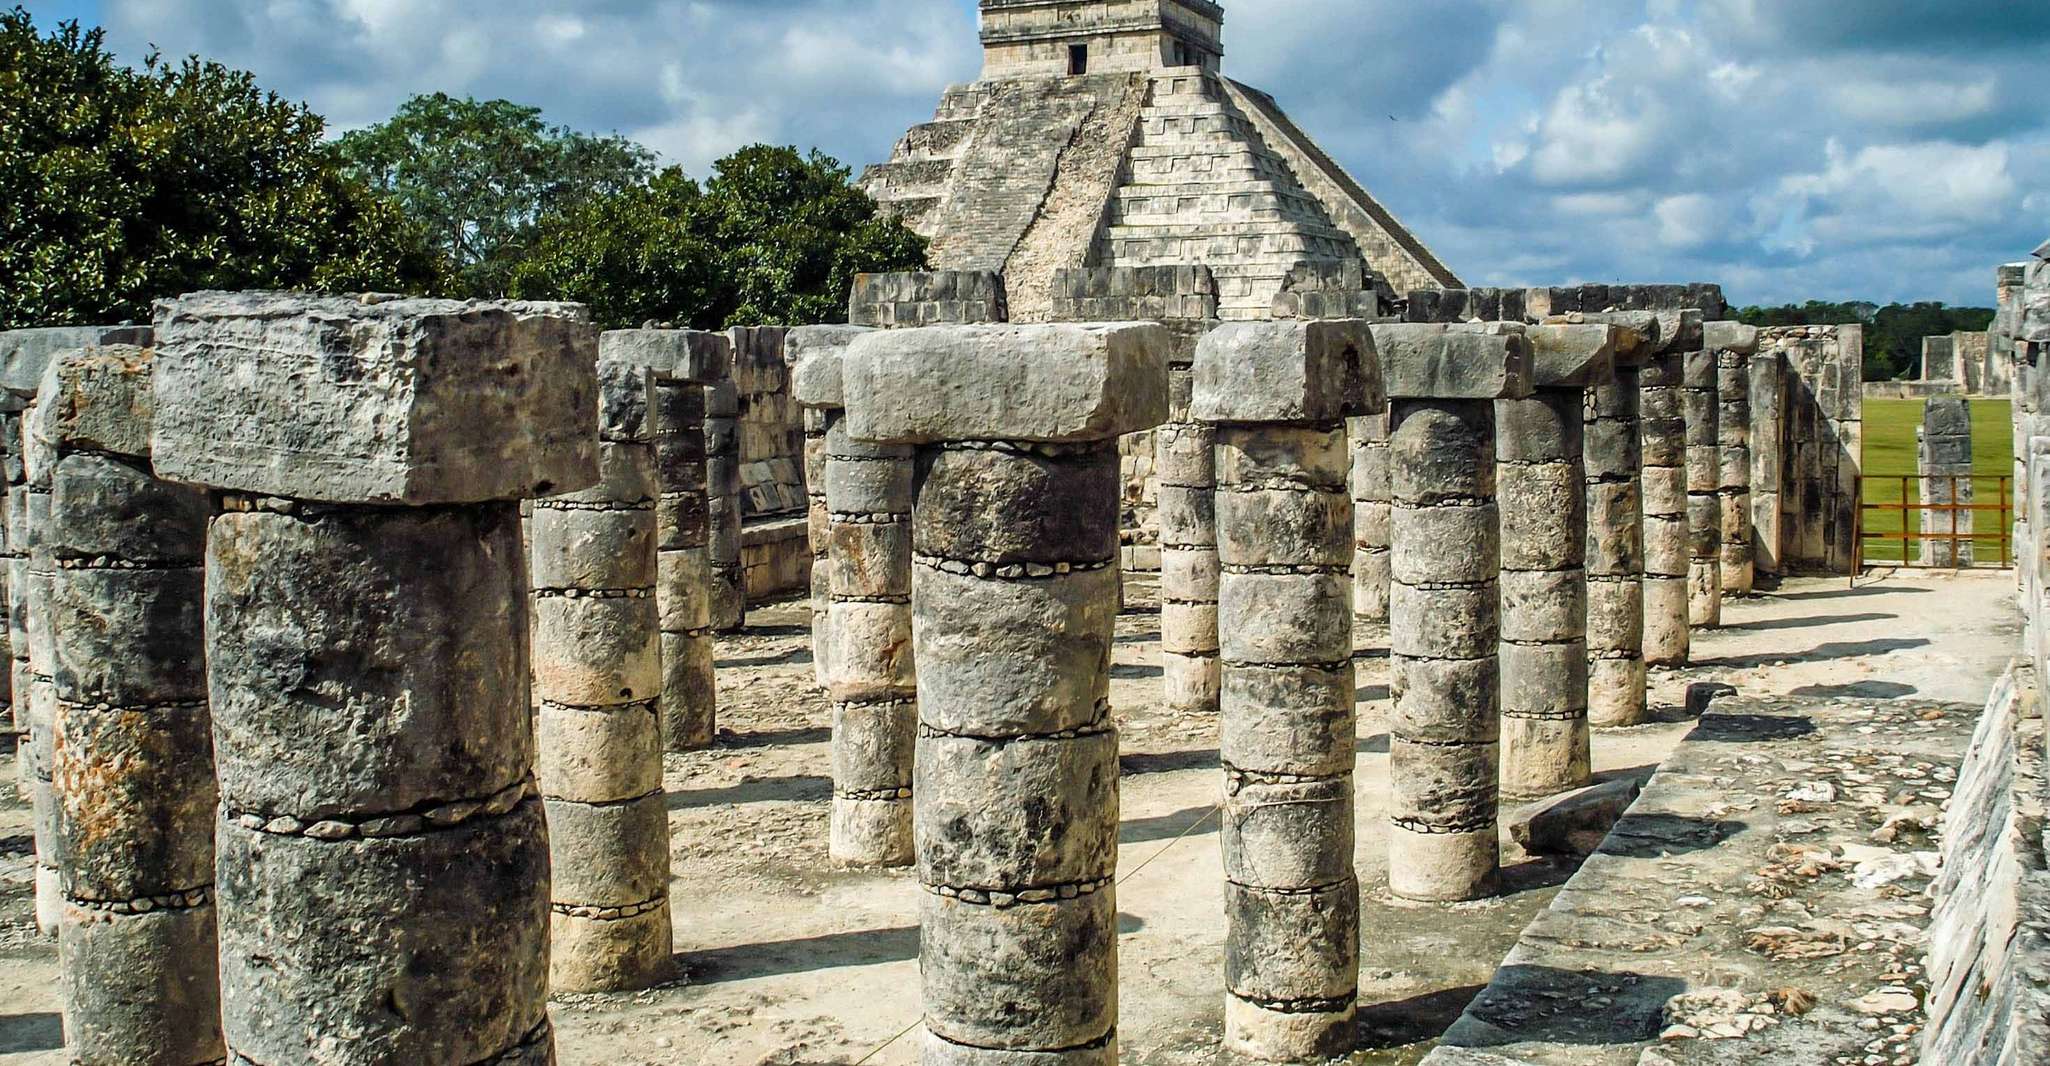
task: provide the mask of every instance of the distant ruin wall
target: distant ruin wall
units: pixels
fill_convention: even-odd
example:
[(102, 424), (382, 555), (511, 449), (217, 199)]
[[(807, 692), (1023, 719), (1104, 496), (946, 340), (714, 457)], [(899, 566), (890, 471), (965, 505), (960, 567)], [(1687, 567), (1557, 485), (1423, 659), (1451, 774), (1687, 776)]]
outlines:
[(1856, 533), (1859, 514), (1859, 481), (1863, 471), (1863, 329), (1861, 325), (1771, 327), (1760, 331), (1760, 357), (1778, 357), (1785, 367), (1780, 446), (1781, 461), (1773, 489), (1778, 491), (1781, 510), (1780, 564), (1784, 573), (1850, 574), (1856, 555)]

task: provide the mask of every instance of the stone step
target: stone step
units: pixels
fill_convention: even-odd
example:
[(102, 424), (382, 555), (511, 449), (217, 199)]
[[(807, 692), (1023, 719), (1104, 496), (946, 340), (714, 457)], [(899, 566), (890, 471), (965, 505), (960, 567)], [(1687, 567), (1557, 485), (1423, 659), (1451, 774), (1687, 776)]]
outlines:
[(869, 167), (863, 174), (861, 184), (870, 195), (879, 199), (895, 199), (942, 195), (954, 169), (952, 160), (918, 160), (914, 161), (894, 161)]
[(1146, 227), (1119, 227), (1120, 233), (1106, 239), (1114, 261), (1123, 265), (1136, 265), (1229, 260), (1267, 261), (1278, 265), (1291, 264), (1306, 258), (1339, 258), (1347, 254), (1357, 254), (1353, 243), (1342, 235), (1331, 237), (1309, 234), (1290, 227), (1286, 232), (1238, 235), (1203, 232), (1177, 232)]
[(952, 159), (957, 157), (973, 131), (975, 124), (971, 119), (950, 119), (931, 122), (912, 127), (898, 143), (893, 154), (893, 160), (920, 160), (937, 158)]

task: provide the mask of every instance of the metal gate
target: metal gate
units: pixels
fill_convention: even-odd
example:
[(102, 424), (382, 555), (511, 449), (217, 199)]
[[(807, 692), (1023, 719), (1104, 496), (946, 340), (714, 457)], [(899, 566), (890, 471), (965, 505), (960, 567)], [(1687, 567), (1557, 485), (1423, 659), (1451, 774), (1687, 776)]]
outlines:
[[(2006, 568), (2012, 565), (2013, 477), (2001, 475), (1884, 475), (1859, 476), (1856, 488), (1859, 503), (1854, 574), (1869, 564), (1933, 569)], [(1866, 502), (1867, 482), (1897, 483), (1900, 489), (1898, 502)], [(1868, 529), (1868, 516), (1881, 513), (1899, 518), (1899, 531)], [(1947, 487), (1949, 502), (1921, 502), (1921, 484)], [(1976, 503), (1981, 486), (1994, 488), (1997, 503)], [(1982, 528), (1981, 514), (1998, 523), (1990, 530)], [(1922, 514), (1932, 519), (1933, 529), (1920, 529)], [(1960, 503), (1967, 493), (1974, 502)], [(1898, 550), (1899, 558), (1883, 558)], [(1868, 543), (1878, 551), (1867, 552)]]

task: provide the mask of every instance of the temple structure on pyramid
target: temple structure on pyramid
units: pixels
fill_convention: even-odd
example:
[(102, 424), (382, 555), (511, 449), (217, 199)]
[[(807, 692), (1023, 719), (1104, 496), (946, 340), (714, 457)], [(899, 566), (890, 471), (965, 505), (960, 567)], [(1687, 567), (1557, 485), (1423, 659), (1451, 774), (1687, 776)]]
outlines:
[(1222, 75), (1224, 9), (1209, 0), (981, 0), (981, 32), (986, 62), (979, 81), (947, 89), (933, 120), (909, 130), (887, 162), (867, 168), (861, 186), (929, 239), (934, 269), (999, 271), (1004, 277), (1013, 321), (1051, 318), (1055, 272), (1082, 267), (1205, 265), (1215, 275), (1220, 319), (1264, 319), (1295, 267), (1361, 262), (1392, 291), (1462, 288), (1461, 281), (1427, 246), (1284, 114), (1273, 98)]

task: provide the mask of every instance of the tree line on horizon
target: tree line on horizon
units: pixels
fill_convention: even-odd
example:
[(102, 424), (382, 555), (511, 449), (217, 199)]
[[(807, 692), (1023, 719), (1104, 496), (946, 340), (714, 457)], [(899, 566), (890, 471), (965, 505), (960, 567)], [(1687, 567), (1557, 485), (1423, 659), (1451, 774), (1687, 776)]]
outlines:
[(1919, 377), (1923, 337), (1944, 336), (1957, 332), (1976, 332), (1988, 330), (1997, 314), (1993, 308), (1951, 307), (1937, 301), (1880, 305), (1868, 302), (1839, 302), (1809, 301), (1804, 304), (1741, 308), (1736, 320), (1753, 326), (1845, 325), (1862, 324), (1865, 328), (1864, 378), (1867, 382)]
[(296, 289), (319, 292), (385, 291), (456, 298), (562, 300), (585, 303), (608, 329), (658, 321), (696, 328), (842, 321), (855, 273), (923, 268), (926, 243), (852, 184), (850, 170), (826, 154), (756, 144), (720, 159), (702, 183), (624, 136), (596, 136), (548, 124), (537, 107), (432, 94), (411, 98), (386, 122), (329, 139), (325, 118), (258, 86), (253, 75), (194, 57), (173, 64), (154, 52), (130, 69), (105, 50), (104, 32), (68, 22), (43, 35), (23, 7), (0, 12), (0, 329), (149, 320), (152, 300), (202, 289)]

